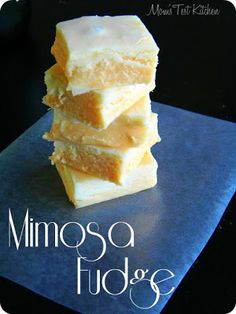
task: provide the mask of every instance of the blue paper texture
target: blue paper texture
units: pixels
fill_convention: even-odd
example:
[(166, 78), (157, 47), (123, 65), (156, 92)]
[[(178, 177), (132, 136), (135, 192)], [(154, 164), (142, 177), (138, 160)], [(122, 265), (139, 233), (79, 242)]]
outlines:
[[(97, 295), (91, 295), (88, 291), (88, 273), (82, 273), (81, 294), (77, 295), (77, 253), (75, 249), (67, 248), (59, 242), (59, 247), (54, 247), (51, 229), (49, 233), (49, 247), (43, 247), (44, 234), (40, 233), (40, 244), (38, 248), (24, 247), (23, 243), (17, 251), (13, 242), (9, 248), (9, 207), (19, 236), (27, 208), (34, 222), (56, 222), (60, 227), (69, 222), (79, 222), (85, 229), (88, 222), (96, 222), (99, 226), (99, 231), (106, 239), (107, 247), (105, 256), (95, 263), (82, 262), (82, 268), (90, 269), (93, 285), (97, 268), (103, 273), (110, 269), (118, 268), (124, 271), (124, 260), (128, 257), (129, 280), (133, 277), (135, 269), (148, 269), (147, 279), (157, 269), (167, 269), (174, 273), (174, 277), (159, 284), (161, 294), (178, 285), (206, 244), (215, 229), (235, 190), (236, 184), (236, 126), (232, 123), (204, 116), (153, 102), (152, 109), (159, 114), (159, 130), (162, 140), (160, 144), (154, 146), (152, 151), (159, 164), (157, 187), (132, 195), (76, 210), (67, 199), (61, 180), (56, 171), (50, 164), (48, 157), (52, 151), (52, 144), (42, 140), (42, 134), (50, 128), (52, 112), (48, 113), (0, 154), (0, 275), (56, 302), (82, 313), (155, 313), (159, 314), (172, 294), (162, 295), (155, 306), (148, 310), (141, 310), (130, 301), (130, 283), (122, 295), (112, 296), (103, 290)], [(107, 240), (107, 233), (110, 226), (119, 221), (126, 222), (132, 226), (135, 234), (135, 247), (116, 248)], [(135, 302), (141, 306), (150, 306), (155, 299), (155, 294), (146, 280), (133, 287), (132, 295)], [(101, 251), (101, 242), (98, 238), (87, 235), (85, 243), (80, 248), (80, 253), (92, 259), (97, 257)], [(129, 232), (125, 225), (114, 228), (113, 241), (120, 244), (127, 243)], [(72, 244), (81, 237), (81, 233), (75, 225), (64, 233), (66, 241)], [(117, 291), (122, 285), (122, 276), (116, 274), (107, 281), (107, 285), (111, 291)], [(157, 277), (160, 281), (163, 272)]]

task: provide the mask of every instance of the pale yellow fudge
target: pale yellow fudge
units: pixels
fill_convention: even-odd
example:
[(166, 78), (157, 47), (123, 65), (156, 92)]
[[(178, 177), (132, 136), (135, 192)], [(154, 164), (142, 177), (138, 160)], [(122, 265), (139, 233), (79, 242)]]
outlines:
[(43, 138), (52, 141), (68, 141), (75, 144), (103, 146), (117, 148), (124, 148), (142, 145), (146, 141), (149, 134), (149, 129), (152, 123), (151, 116), (151, 106), (149, 97), (145, 96), (138, 102), (125, 112), (108, 126), (106, 129), (100, 130), (95, 129), (80, 122), (77, 119), (71, 118), (60, 112), (60, 110), (54, 110), (54, 117), (50, 132), (44, 134)]
[(54, 142), (55, 150), (50, 158), (53, 164), (56, 163), (61, 163), (66, 164), (82, 172), (107, 180), (114, 182), (118, 184), (122, 184), (132, 169), (138, 166), (145, 152), (160, 139), (157, 132), (157, 115), (153, 113), (151, 115), (151, 123), (149, 129), (149, 135), (146, 141), (142, 145), (135, 147), (121, 149), (106, 147), (91, 145), (78, 145), (67, 142), (56, 141)]
[(130, 86), (126, 86), (101, 90), (91, 91), (83, 94), (73, 95), (71, 91), (66, 91), (68, 82), (62, 70), (58, 64), (56, 64), (45, 72), (45, 81), (47, 88), (47, 95), (43, 97), (43, 102), (47, 105), (55, 109), (59, 109), (68, 115), (96, 128), (105, 128), (121, 114), (141, 98), (154, 89), (155, 85), (154, 81), (149, 84), (138, 84)]
[(131, 85), (138, 84), (148, 84), (154, 81), (156, 68), (158, 60), (157, 55), (159, 50), (152, 36), (142, 22), (137, 16), (129, 15), (123, 15), (119, 16), (86, 16), (58, 23), (56, 26), (56, 38), (51, 50), (56, 59), (57, 63), (61, 66), (68, 80), (67, 90), (71, 90), (75, 89), (79, 93), (84, 93), (92, 90)]
[(157, 181), (157, 163), (150, 152), (146, 152), (137, 168), (133, 169), (130, 173), (123, 185), (117, 185), (111, 182), (107, 181), (85, 174), (65, 165), (58, 163), (56, 165), (57, 170), (64, 184), (68, 196), (76, 208), (79, 208), (102, 202), (138, 192), (148, 189), (156, 185)]

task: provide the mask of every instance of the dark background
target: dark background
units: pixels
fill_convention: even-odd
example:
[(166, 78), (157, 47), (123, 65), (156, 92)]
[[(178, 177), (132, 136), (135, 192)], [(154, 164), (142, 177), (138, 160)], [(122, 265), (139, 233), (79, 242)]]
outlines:
[[(0, 12), (0, 33), (1, 37), (0, 66), (2, 75), (0, 115), (1, 123), (0, 150), (4, 149), (9, 144), (46, 112), (47, 108), (40, 102), (45, 93), (44, 78), (44, 72), (55, 62), (50, 52), (55, 35), (55, 24), (60, 21), (85, 15), (104, 15), (137, 14), (142, 20), (153, 35), (160, 48), (159, 59), (159, 65), (157, 71), (157, 87), (151, 95), (152, 100), (223, 119), (235, 122), (235, 95), (236, 83), (235, 79), (236, 67), (235, 59), (236, 55), (236, 13), (233, 5), (226, 1), (187, 1), (131, 1), (118, 0), (114, 1), (76, 0), (20, 0), (19, 2), (11, 1), (4, 4)], [(235, 258), (234, 254), (235, 236), (233, 221), (235, 221), (235, 200), (232, 200), (216, 231), (206, 247), (185, 278), (163, 311), (163, 314), (176, 313), (228, 313), (236, 302), (235, 285)], [(0, 301), (3, 307), (11, 313), (19, 313), (23, 309), (24, 313), (66, 313), (65, 309), (46, 300), (6, 280), (0, 279)], [(147, 15), (152, 3), (164, 9), (170, 4), (197, 4), (207, 5), (220, 10), (220, 14), (216, 16), (205, 15), (178, 15), (174, 13), (170, 16)]]

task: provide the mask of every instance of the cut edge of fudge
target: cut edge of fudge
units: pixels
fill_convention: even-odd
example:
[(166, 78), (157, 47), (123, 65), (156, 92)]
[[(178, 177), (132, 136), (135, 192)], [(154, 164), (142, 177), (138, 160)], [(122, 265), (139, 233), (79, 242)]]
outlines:
[(59, 163), (55, 164), (58, 172), (63, 182), (67, 194), (70, 201), (74, 204), (75, 208), (80, 208), (102, 202), (128, 195), (135, 193), (154, 187), (157, 182), (157, 163), (149, 150), (144, 155), (140, 163), (129, 175), (123, 185), (117, 185), (111, 182), (103, 180), (99, 178), (85, 174), (66, 165)]

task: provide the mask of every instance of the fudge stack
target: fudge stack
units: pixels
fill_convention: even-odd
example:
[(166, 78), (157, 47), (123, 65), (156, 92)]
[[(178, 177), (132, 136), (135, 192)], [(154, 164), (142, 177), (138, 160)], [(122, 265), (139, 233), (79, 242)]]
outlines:
[(51, 50), (57, 63), (45, 72), (45, 81), (47, 88), (47, 94), (43, 99), (44, 103), (52, 108), (54, 116), (50, 132), (44, 133), (44, 138), (54, 142), (54, 151), (50, 159), (55, 166), (63, 182), (69, 198), (74, 204), (76, 208), (82, 207), (144, 190), (154, 186), (157, 181), (157, 164), (150, 151), (151, 147), (160, 140), (157, 129), (157, 114), (152, 113), (149, 94), (155, 87), (155, 77), (157, 62), (158, 47), (148, 30), (137, 16), (89, 16), (61, 22), (56, 25), (56, 38)]

